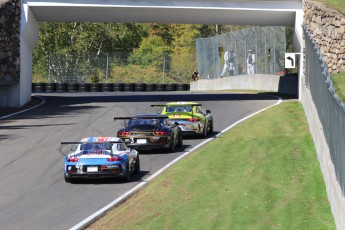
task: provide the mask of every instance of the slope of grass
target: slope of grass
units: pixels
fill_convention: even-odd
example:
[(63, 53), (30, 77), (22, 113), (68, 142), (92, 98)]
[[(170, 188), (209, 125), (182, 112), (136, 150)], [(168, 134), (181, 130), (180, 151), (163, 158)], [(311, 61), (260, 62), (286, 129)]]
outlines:
[(153, 181), (149, 185), (113, 210), (92, 225), (88, 229), (201, 229), (296, 229), (335, 229), (334, 221), (326, 195), (326, 191), (319, 165), (302, 106), (299, 102), (286, 102), (262, 113), (242, 123), (182, 160)]
[(344, 103), (345, 101), (345, 72), (340, 72), (342, 73), (338, 73), (331, 76), (331, 79), (333, 83), (336, 93), (342, 100)]
[(330, 8), (332, 8), (337, 10), (341, 13), (345, 15), (345, 1), (343, 0), (318, 0), (316, 1), (321, 2), (323, 3)]

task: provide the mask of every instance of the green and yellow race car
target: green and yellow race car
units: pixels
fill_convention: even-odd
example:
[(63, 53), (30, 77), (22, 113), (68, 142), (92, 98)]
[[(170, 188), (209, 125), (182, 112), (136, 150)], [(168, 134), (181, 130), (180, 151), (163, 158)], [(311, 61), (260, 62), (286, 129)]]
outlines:
[(182, 131), (182, 135), (199, 135), (203, 137), (206, 137), (208, 133), (213, 133), (213, 117), (210, 110), (203, 111), (201, 104), (196, 102), (169, 102), (164, 105), (150, 105), (153, 107), (163, 107), (161, 114), (167, 115), (172, 122), (177, 122)]

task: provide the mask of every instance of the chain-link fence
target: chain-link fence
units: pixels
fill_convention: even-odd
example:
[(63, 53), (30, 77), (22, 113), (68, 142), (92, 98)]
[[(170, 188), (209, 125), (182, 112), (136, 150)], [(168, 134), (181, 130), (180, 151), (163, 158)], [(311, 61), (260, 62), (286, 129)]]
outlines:
[[(153, 83), (157, 84), (182, 83), (189, 83), (194, 69), (196, 69), (195, 47), (189, 49), (185, 52), (177, 53), (170, 52), (157, 54), (158, 53), (151, 50), (146, 50), (141, 53), (135, 52), (127, 53), (123, 52), (96, 54), (91, 53), (83, 55), (73, 53), (59, 54), (51, 54), (42, 62), (45, 64), (37, 65), (42, 67), (33, 69), (33, 82), (36, 81), (35, 76), (39, 76), (37, 82), (77, 83)], [(34, 66), (39, 60), (33, 60)]]
[(337, 95), (332, 83), (330, 74), (328, 73), (327, 64), (326, 64), (318, 46), (315, 42), (305, 26), (304, 25), (305, 39), (306, 43), (305, 52), (305, 69), (306, 87), (309, 89), (321, 122), (323, 127), (323, 131), (330, 151), (332, 161), (334, 165), (336, 176), (342, 190), (343, 195), (345, 195), (345, 143), (344, 139), (345, 135), (345, 105)]
[[(254, 73), (261, 74), (282, 74), (284, 70), (284, 62), (286, 47), (286, 42), (285, 27), (255, 27), (247, 29), (235, 31), (207, 38), (201, 38), (196, 40), (196, 46), (198, 69), (201, 78), (216, 78), (221, 76), (238, 75), (248, 74), (251, 64), (253, 67)], [(227, 64), (225, 60), (225, 55), (226, 51), (233, 52), (235, 57), (230, 65), (233, 66), (233, 71), (227, 71), (224, 75), (223, 70), (228, 68), (223, 65)], [(255, 62), (252, 64), (251, 62), (248, 57), (252, 55), (254, 53)], [(252, 54), (249, 54), (249, 49)]]

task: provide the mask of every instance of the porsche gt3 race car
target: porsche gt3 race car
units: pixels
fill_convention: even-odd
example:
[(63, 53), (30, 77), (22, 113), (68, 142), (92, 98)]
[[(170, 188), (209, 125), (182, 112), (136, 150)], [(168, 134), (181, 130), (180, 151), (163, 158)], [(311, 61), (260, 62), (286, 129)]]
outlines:
[(203, 137), (206, 137), (208, 133), (213, 133), (213, 117), (210, 110), (203, 111), (201, 104), (196, 102), (169, 102), (164, 105), (150, 105), (153, 107), (163, 107), (161, 114), (168, 116), (172, 122), (177, 122), (182, 131), (183, 135), (199, 135)]
[(115, 117), (114, 120), (125, 120), (123, 128), (119, 129), (117, 133), (117, 137), (123, 139), (127, 146), (136, 149), (148, 150), (157, 149), (164, 149), (170, 152), (174, 152), (176, 147), (179, 147), (183, 145), (183, 138), (180, 127), (176, 124), (170, 121), (167, 115), (151, 114), (139, 114), (129, 117)]
[(65, 157), (64, 164), (64, 177), (66, 182), (71, 182), (72, 179), (83, 178), (120, 178), (125, 182), (129, 181), (131, 174), (138, 174), (140, 171), (139, 153), (135, 150), (130, 148), (124, 143), (122, 139), (115, 137), (88, 137), (83, 139), (79, 142), (61, 142), (61, 145), (73, 145), (71, 149), (72, 152)]

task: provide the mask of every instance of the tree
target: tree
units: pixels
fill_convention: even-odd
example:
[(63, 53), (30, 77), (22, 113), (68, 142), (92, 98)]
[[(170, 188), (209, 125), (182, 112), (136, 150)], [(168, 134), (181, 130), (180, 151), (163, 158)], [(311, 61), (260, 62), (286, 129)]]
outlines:
[(34, 66), (34, 74), (39, 75), (51, 75), (58, 79), (73, 78), (80, 75), (85, 76), (97, 74), (98, 69), (104, 69), (105, 61), (100, 59), (110, 52), (117, 52), (119, 56), (127, 58), (129, 53), (140, 44), (142, 38), (147, 35), (147, 26), (140, 24), (99, 23), (40, 23), (40, 28), (39, 39), (33, 54)]
[(134, 50), (132, 55), (129, 58), (130, 63), (133, 64), (147, 66), (153, 66), (157, 68), (158, 69), (162, 69), (164, 68), (169, 69), (168, 63), (169, 55), (171, 52), (171, 48), (165, 44), (165, 43), (161, 37), (157, 36), (152, 36), (150, 37), (144, 38), (141, 43), (139, 48)]

